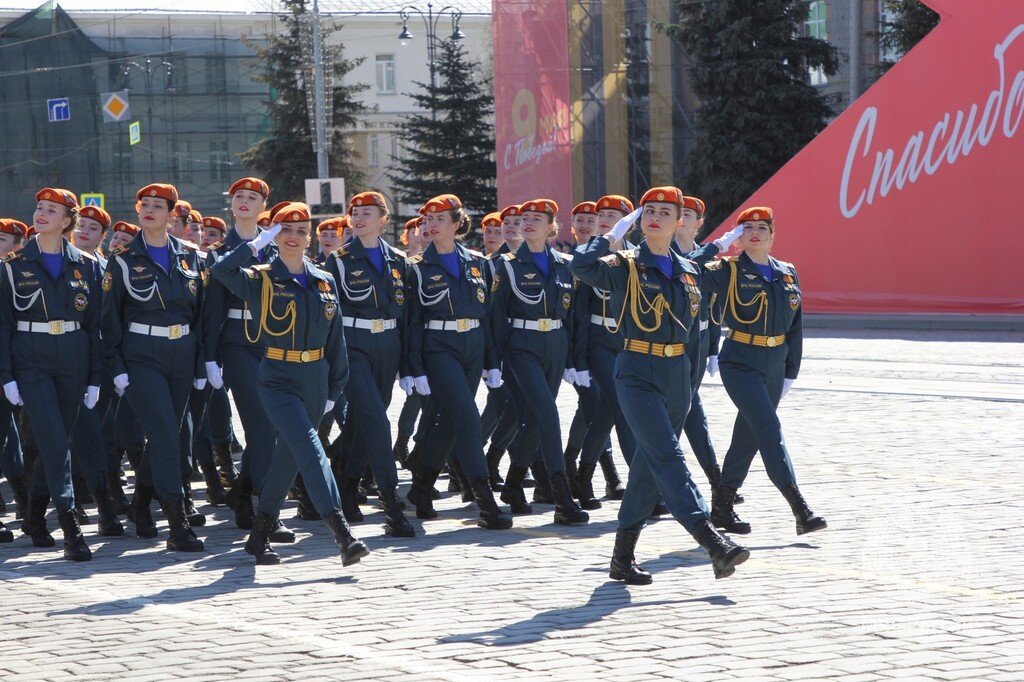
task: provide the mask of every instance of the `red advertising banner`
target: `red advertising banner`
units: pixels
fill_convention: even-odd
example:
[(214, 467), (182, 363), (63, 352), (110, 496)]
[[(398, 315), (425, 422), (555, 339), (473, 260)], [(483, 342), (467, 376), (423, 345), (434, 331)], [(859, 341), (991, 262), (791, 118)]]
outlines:
[(537, 198), (550, 198), (556, 201), (565, 216), (572, 207), (572, 165), (567, 3), (563, 1), (537, 0), (495, 0), (493, 4), (495, 106), (498, 197), (500, 207)]
[[(1016, 246), (1021, 235), (1024, 135), (1024, 4), (1021, 0), (923, 0), (942, 15), (938, 27), (762, 187), (744, 205), (767, 205), (775, 208), (776, 232), (773, 254), (798, 266), (808, 311), (858, 313), (957, 313), (1024, 314), (1024, 272)], [(733, 225), (734, 214), (723, 227)]]

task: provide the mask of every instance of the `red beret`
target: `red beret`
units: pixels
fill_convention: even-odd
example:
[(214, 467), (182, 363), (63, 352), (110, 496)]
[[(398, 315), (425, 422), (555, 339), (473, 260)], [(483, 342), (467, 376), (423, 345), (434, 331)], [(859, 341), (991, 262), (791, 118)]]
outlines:
[(684, 195), (679, 188), (668, 186), (663, 187), (656, 187), (649, 190), (644, 194), (640, 201), (640, 206), (650, 202), (669, 203), (682, 207)]
[(203, 221), (203, 217), (199, 211), (192, 209), (188, 215), (187, 222), (192, 223), (200, 223)]
[(271, 223), (271, 211), (263, 211), (258, 215), (257, 225), (261, 227), (268, 227)]
[(178, 203), (178, 194), (177, 189), (173, 185), (160, 183), (152, 183), (142, 188), (138, 191), (136, 196), (137, 200), (141, 200), (145, 196), (162, 198), (174, 203)]
[(317, 234), (318, 234), (327, 229), (333, 230), (340, 235), (346, 224), (347, 216), (342, 217), (334, 217), (325, 219), (320, 222), (316, 228)]
[(554, 215), (558, 213), (558, 206), (553, 200), (547, 199), (536, 199), (527, 202), (521, 205), (520, 208), (522, 212), (539, 212)]
[(746, 222), (763, 220), (761, 221), (773, 222), (773, 210), (769, 207), (751, 207), (742, 211), (737, 218), (736, 225)]
[(229, 196), (240, 190), (252, 190), (262, 195), (266, 199), (269, 195), (269, 186), (264, 180), (253, 177), (246, 177), (236, 181), (229, 187)]
[(625, 214), (631, 213), (634, 209), (633, 203), (626, 197), (619, 195), (607, 195), (600, 198), (597, 202), (597, 210), (615, 210)]
[(481, 220), (481, 228), (492, 227), (500, 227), (502, 223), (500, 212), (493, 212), (488, 214)]
[(210, 216), (202, 218), (202, 222), (203, 228), (215, 228), (226, 234), (227, 228), (225, 221), (219, 217)]
[(92, 219), (99, 223), (105, 231), (110, 226), (111, 222), (111, 216), (103, 209), (99, 207), (90, 205), (82, 208), (80, 211), (80, 216)]
[(462, 207), (462, 202), (456, 195), (450, 194), (444, 194), (433, 198), (426, 202), (419, 210), (420, 214), (434, 213), (457, 209)]
[(597, 206), (596, 202), (590, 201), (585, 201), (576, 205), (572, 210), (571, 214), (575, 216), (579, 214), (597, 214)]
[(350, 201), (348, 210), (350, 213), (353, 207), (368, 206), (378, 206), (382, 211), (388, 212), (387, 204), (384, 196), (378, 192), (372, 191), (368, 191), (354, 195)]
[(123, 221), (116, 221), (112, 227), (112, 230), (116, 232), (123, 232), (135, 236), (140, 230), (139, 226)]
[(291, 204), (292, 202), (287, 201), (283, 201), (274, 205), (269, 211), (271, 223), (276, 222), (280, 222), (276, 220), (276, 215), (282, 208)]
[(0, 218), (0, 232), (12, 235), (19, 238), (25, 238), (28, 236), (29, 228), (26, 224), (16, 219), (4, 218)]
[(286, 222), (301, 222), (310, 221), (310, 208), (307, 204), (299, 202), (292, 202), (284, 205), (274, 213), (274, 221), (279, 223)]
[(38, 201), (45, 200), (61, 204), (71, 208), (77, 208), (78, 204), (76, 195), (66, 189), (58, 188), (45, 188), (36, 193), (35, 200)]
[(418, 217), (417, 218), (413, 218), (406, 221), (404, 228), (406, 231), (414, 229), (422, 224), (422, 218)]
[(706, 208), (705, 204), (701, 199), (694, 197), (684, 196), (682, 207), (693, 210), (700, 215), (704, 215), (706, 212)]
[(503, 209), (500, 213), (501, 218), (503, 221), (506, 217), (513, 216), (517, 216), (521, 215), (521, 206), (513, 204)]
[(189, 202), (182, 199), (179, 199), (176, 203), (172, 211), (172, 214), (187, 221), (190, 213), (193, 209)]

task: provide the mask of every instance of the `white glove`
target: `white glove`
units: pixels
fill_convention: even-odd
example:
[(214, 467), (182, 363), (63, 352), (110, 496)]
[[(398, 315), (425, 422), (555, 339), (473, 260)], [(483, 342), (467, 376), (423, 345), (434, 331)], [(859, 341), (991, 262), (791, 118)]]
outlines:
[(719, 369), (719, 365), (718, 356), (710, 356), (707, 361), (707, 371), (709, 375), (713, 377), (717, 375)]
[(262, 232), (255, 238), (249, 242), (249, 245), (255, 255), (272, 242), (282, 228), (279, 223), (276, 223), (268, 229)]
[(3, 385), (3, 389), (8, 401), (13, 405), (23, 405), (23, 403), (16, 381), (12, 381)]
[(631, 213), (621, 218), (605, 236), (611, 243), (615, 243), (621, 240), (643, 211), (643, 206), (635, 210)]
[(86, 408), (91, 410), (97, 405), (99, 397), (100, 389), (98, 386), (87, 386), (87, 390), (83, 402)]
[(591, 386), (591, 380), (589, 371), (585, 370), (581, 371), (576, 371), (576, 384), (581, 387), (588, 388)]
[(785, 378), (784, 380), (780, 397), (780, 402), (786, 395), (789, 391), (793, 384), (795, 380), (793, 379)]
[(401, 377), (398, 382), (401, 389), (408, 395), (412, 395), (414, 391), (414, 379), (410, 375), (405, 377)]
[(193, 383), (194, 387), (197, 391), (202, 391), (205, 389), (208, 382), (207, 378), (195, 378)]
[(739, 239), (742, 234), (744, 229), (742, 224), (741, 224), (728, 232), (718, 239), (714, 240), (713, 244), (718, 248), (720, 253), (726, 252), (732, 245), (735, 241)]
[(489, 369), (485, 371), (485, 377), (484, 382), (487, 387), (494, 389), (499, 388), (502, 384), (501, 371), (498, 369)]
[(325, 415), (331, 412), (335, 405), (335, 401), (327, 400), (325, 405), (324, 414)]
[(123, 396), (125, 389), (130, 385), (129, 377), (126, 373), (117, 375), (113, 379), (115, 390), (118, 396)]
[(571, 385), (576, 385), (578, 380), (576, 370), (573, 368), (569, 368), (564, 371), (563, 377), (563, 381)]
[(215, 362), (204, 362), (209, 384), (215, 389), (219, 389), (223, 387), (223, 375), (220, 366)]
[(431, 392), (427, 376), (421, 376), (413, 378), (415, 392), (423, 396), (429, 396)]

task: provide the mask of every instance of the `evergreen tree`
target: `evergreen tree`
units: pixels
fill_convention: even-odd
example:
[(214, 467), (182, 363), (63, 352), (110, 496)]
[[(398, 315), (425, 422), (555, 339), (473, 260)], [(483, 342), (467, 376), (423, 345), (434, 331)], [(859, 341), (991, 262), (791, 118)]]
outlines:
[[(317, 176), (316, 154), (313, 150), (306, 90), (297, 75), (305, 70), (301, 43), (308, 38), (302, 25), (307, 7), (307, 0), (281, 0), (288, 12), (280, 16), (286, 28), (283, 32), (266, 36), (266, 46), (253, 44), (260, 64), (265, 68), (253, 79), (269, 85), (271, 98), (267, 105), (267, 114), (270, 121), (270, 132), (241, 155), (244, 164), (269, 183), (272, 193), (267, 205), (272, 205), (278, 201), (301, 199), (304, 195), (304, 179)], [(341, 129), (352, 129), (365, 107), (355, 96), (369, 87), (364, 84), (338, 85), (359, 62), (342, 58), (342, 45), (327, 45), (327, 36), (334, 30), (326, 26), (322, 28), (324, 64), (333, 65), (333, 122), (328, 134), (330, 176), (345, 178), (348, 187), (360, 187), (363, 181), (362, 174), (353, 163), (356, 153), (350, 140), (341, 133)]]
[(410, 116), (402, 125), (400, 135), (405, 152), (405, 158), (394, 159), (399, 169), (389, 174), (401, 203), (418, 205), (437, 194), (450, 193), (457, 194), (470, 212), (480, 214), (496, 210), (496, 163), (494, 158), (493, 97), (486, 81), (479, 76), (479, 64), (469, 60), (465, 51), (457, 41), (448, 40), (440, 43), (436, 85), (417, 83), (422, 91), (410, 94), (423, 113)]
[(685, 190), (706, 200), (709, 214), (705, 230), (710, 231), (825, 127), (832, 111), (818, 91), (809, 84), (809, 69), (820, 68), (829, 76), (839, 68), (836, 49), (824, 41), (801, 35), (809, 9), (806, 0), (719, 0), (695, 3), (690, 0), (676, 0), (680, 21), (666, 29), (681, 44), (691, 60), (690, 82), (700, 103), (695, 116), (695, 145), (689, 159)]
[[(880, 29), (876, 35), (882, 48), (897, 55), (897, 59), (906, 54), (938, 24), (939, 20), (938, 14), (918, 0), (883, 0), (883, 7), (893, 19), (880, 22)], [(895, 61), (884, 61), (879, 65), (882, 72), (886, 71), (894, 65)]]

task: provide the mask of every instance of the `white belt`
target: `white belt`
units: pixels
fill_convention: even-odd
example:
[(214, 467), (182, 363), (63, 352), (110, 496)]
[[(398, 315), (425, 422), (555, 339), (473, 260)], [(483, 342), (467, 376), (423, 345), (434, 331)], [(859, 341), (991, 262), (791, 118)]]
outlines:
[(462, 318), (462, 319), (446, 321), (438, 320), (431, 320), (427, 322), (426, 328), (432, 330), (465, 332), (476, 328), (480, 326), (480, 322), (476, 319)]
[(248, 320), (252, 320), (252, 314), (250, 310), (246, 310), (233, 308), (227, 310), (226, 318), (231, 319), (235, 319), (239, 320), (243, 319)]
[(389, 330), (395, 329), (397, 325), (397, 319), (368, 319), (343, 316), (341, 321), (345, 327), (351, 327), (369, 330), (373, 333), (380, 333)]
[(154, 326), (132, 322), (129, 327), (129, 332), (157, 337), (163, 337), (173, 340), (181, 338), (188, 335), (190, 331), (189, 324), (166, 326)]
[(617, 324), (617, 320), (613, 318), (607, 318), (599, 315), (593, 314), (590, 317), (590, 321), (592, 324), (599, 325), (612, 328), (616, 328)]
[(511, 318), (509, 321), (513, 328), (545, 332), (560, 329), (562, 326), (562, 320), (543, 318), (536, 320), (530, 320)]
[(709, 328), (709, 320), (705, 320), (700, 322), (700, 331), (703, 332), (708, 330)]
[(39, 333), (44, 333), (52, 335), (60, 335), (69, 332), (81, 329), (80, 323), (75, 321), (54, 320), (47, 322), (39, 322), (17, 321), (17, 331), (23, 331)]

